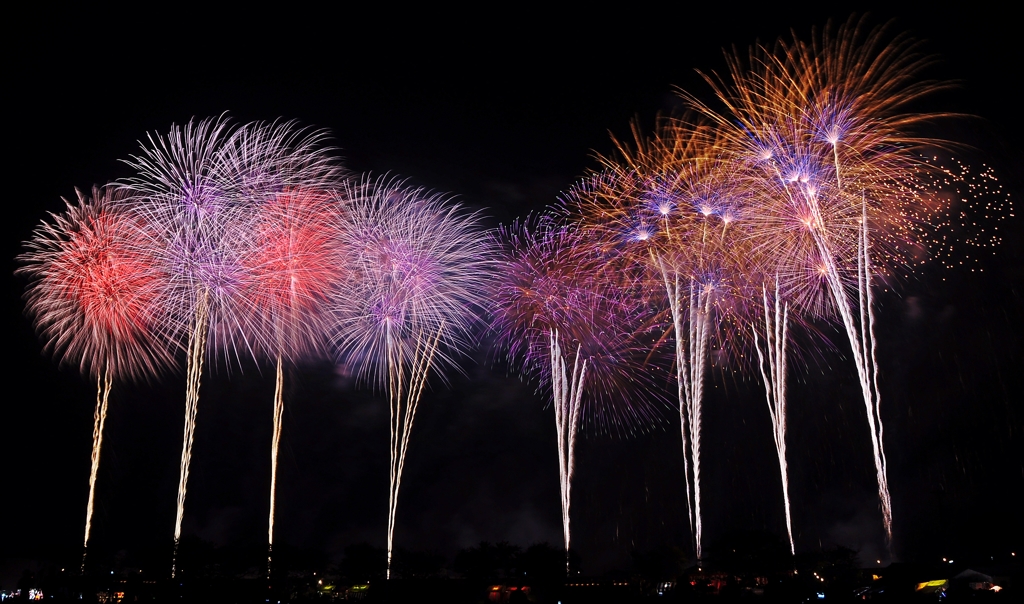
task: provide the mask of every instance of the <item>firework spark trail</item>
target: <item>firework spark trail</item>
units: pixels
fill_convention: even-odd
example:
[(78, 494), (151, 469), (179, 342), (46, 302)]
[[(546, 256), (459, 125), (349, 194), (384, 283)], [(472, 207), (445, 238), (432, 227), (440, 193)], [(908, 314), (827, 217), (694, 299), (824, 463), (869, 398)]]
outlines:
[[(919, 123), (944, 115), (913, 113), (910, 103), (949, 84), (913, 77), (932, 62), (908, 36), (889, 38), (885, 27), (868, 28), (864, 20), (851, 19), (834, 31), (830, 25), (812, 34), (811, 40), (778, 41), (773, 47), (752, 47), (748, 57), (730, 57), (728, 78), (704, 77), (727, 110), (721, 114), (684, 92), (689, 107), (718, 124), (738, 159), (736, 174), (763, 172), (766, 206), (778, 206), (764, 215), (776, 224), (763, 225), (778, 239), (775, 251), (805, 253), (795, 235), (804, 232), (819, 264), (821, 282), (832, 303), (826, 312), (837, 315), (849, 342), (867, 414), (887, 544), (892, 548), (892, 515), (882, 437), (872, 285), (872, 255), (880, 257), (879, 271), (887, 276), (905, 272), (925, 230), (918, 225), (933, 218), (936, 208), (930, 208), (927, 177), (934, 168), (917, 156), (921, 148), (937, 142), (912, 133)], [(797, 280), (784, 286), (804, 290)], [(788, 290), (784, 295), (802, 305)]]
[(698, 560), (703, 554), (703, 491), (701, 487), (701, 436), (705, 384), (712, 345), (731, 346), (725, 323), (737, 301), (730, 299), (731, 283), (745, 261), (745, 207), (748, 195), (736, 185), (720, 144), (720, 135), (703, 122), (667, 119), (659, 120), (650, 136), (644, 136), (636, 124), (633, 129), (634, 142), (615, 142), (621, 159), (603, 158), (604, 171), (575, 189), (572, 199), (586, 229), (593, 231), (613, 249), (623, 249), (636, 265), (643, 266), (650, 289), (664, 289), (672, 327), (661, 338), (672, 336), (675, 342), (675, 366), (689, 526)]
[(387, 392), (390, 412), (390, 446), (388, 524), (388, 578), (390, 573), (399, 492), (415, 416), (429, 374), (456, 367), (456, 358), (472, 345), (472, 329), (481, 323), (482, 308), (489, 291), (489, 278), (493, 263), (489, 241), (479, 231), (477, 214), (464, 214), (458, 206), (450, 206), (444, 197), (406, 186), (400, 182), (381, 179), (345, 185), (342, 197), (347, 200), (347, 210), (339, 219), (345, 256), (349, 262), (347, 286), (335, 299), (337, 323), (335, 338), (340, 362), (354, 368), (359, 378), (373, 381)]
[[(692, 451), (690, 447), (690, 403), (692, 392), (688, 386), (691, 377), (686, 345), (681, 338), (675, 337), (675, 364), (677, 372), (677, 395), (679, 402), (680, 425), (683, 453), (685, 486), (690, 532), (694, 539), (693, 545), (695, 552), (698, 540), (692, 489), (691, 465)], [(681, 309), (681, 299), (678, 273), (670, 280), (668, 271), (662, 262), (661, 271), (667, 292), (673, 324), (674, 333), (679, 334), (683, 333), (683, 319)]]
[(188, 359), (187, 368), (185, 412), (183, 434), (183, 446), (181, 456), (174, 536), (174, 549), (172, 560), (171, 578), (175, 578), (177, 570), (177, 555), (180, 538), (192, 449), (194, 438), (202, 372), (206, 349), (206, 342), (209, 320), (207, 295), (199, 297), (193, 330), (189, 338), (187, 349)]
[(84, 575), (88, 544), (90, 536), (93, 512), (95, 488), (98, 471), (109, 398), (112, 382), (109, 368), (107, 366), (102, 377), (97, 376), (97, 399), (94, 414), (93, 442), (91, 456), (89, 488), (81, 570)]
[(278, 450), (281, 433), (284, 408), (283, 395), (283, 363), (282, 358), (279, 354), (277, 361), (274, 401), (271, 458), (271, 476), (268, 529), (268, 577), (269, 579), (272, 566), (272, 553), (276, 499), (276, 493)]
[(877, 346), (875, 342), (873, 296), (871, 291), (869, 230), (865, 203), (858, 235), (856, 260), (857, 264), (857, 293), (859, 317), (855, 317), (837, 265), (836, 256), (822, 227), (824, 223), (816, 195), (804, 192), (813, 220), (810, 230), (825, 270), (827, 283), (849, 340), (867, 414), (878, 487), (879, 499), (882, 510), (887, 546), (892, 548), (892, 517), (885, 458), (881, 439), (882, 427), (877, 376)]
[[(679, 401), (679, 408), (687, 497), (687, 503), (694, 548), (699, 561), (703, 554), (700, 473), (700, 455), (704, 376), (706, 371), (708, 341), (710, 333), (708, 316), (711, 310), (709, 292), (689, 278), (688, 289), (681, 289), (679, 272), (670, 270), (663, 261), (659, 261), (671, 312), (675, 336), (675, 360)], [(687, 317), (683, 319), (684, 303), (688, 308)]]
[[(686, 482), (686, 512), (690, 522), (690, 534), (696, 536), (696, 526), (694, 520), (692, 478), (690, 474), (690, 457), (691, 459), (689, 428), (689, 407), (690, 391), (687, 385), (690, 378), (689, 373), (690, 363), (687, 359), (686, 346), (682, 338), (676, 337), (675, 341), (676, 357), (676, 381), (677, 395), (680, 402), (679, 409), (679, 426), (683, 444), (683, 476)], [(679, 274), (674, 274), (671, 280), (664, 263), (660, 267), (665, 283), (665, 289), (669, 297), (669, 309), (672, 314), (672, 320), (673, 332), (677, 334), (683, 333), (683, 319), (680, 307), (681, 297), (679, 291)], [(693, 546), (696, 551), (696, 540)]]
[(703, 551), (700, 476), (700, 444), (704, 387), (704, 379), (707, 361), (707, 347), (709, 335), (710, 294), (703, 288), (690, 281), (690, 312), (688, 324), (690, 356), (689, 371), (683, 373), (685, 386), (689, 394), (687, 402), (688, 411), (687, 426), (689, 430), (690, 453), (693, 472), (693, 493), (695, 528), (694, 537), (697, 560), (701, 560)]
[(892, 547), (892, 516), (884, 451), (881, 439), (882, 425), (879, 405), (880, 401), (877, 379), (877, 346), (875, 342), (873, 296), (871, 289), (870, 241), (866, 200), (862, 202), (861, 224), (857, 230), (856, 260), (857, 264), (857, 315), (855, 315), (841, 277), (835, 253), (829, 241), (818, 197), (815, 191), (806, 186), (800, 188), (811, 215), (809, 229), (823, 265), (827, 284), (849, 340), (867, 414), (878, 487), (879, 499), (882, 510), (887, 546)]
[(892, 549), (892, 515), (891, 500), (888, 486), (887, 467), (883, 444), (883, 426), (880, 407), (880, 392), (878, 386), (877, 340), (875, 333), (875, 321), (871, 274), (872, 270), (870, 251), (869, 226), (866, 202), (863, 207), (862, 230), (859, 261), (862, 277), (858, 280), (861, 285), (861, 325), (863, 333), (865, 370), (867, 387), (864, 398), (869, 421), (878, 486), (888, 548)]
[[(870, 243), (866, 201), (863, 206), (861, 226), (858, 233), (857, 258), (857, 291), (859, 320), (854, 318), (854, 313), (840, 276), (835, 257), (826, 235), (821, 228), (811, 228), (812, 233), (826, 270), (828, 284), (848, 337), (857, 371), (867, 415), (874, 459), (880, 504), (882, 509), (887, 547), (892, 548), (892, 516), (885, 458), (881, 440), (882, 424), (880, 413), (880, 399), (877, 381), (877, 347), (875, 341), (873, 299), (871, 287)], [(823, 225), (816, 196), (809, 193), (806, 197), (816, 225)]]
[[(575, 234), (562, 228), (549, 216), (542, 216), (504, 230), (499, 244), (512, 247), (507, 269), (501, 273), (502, 282), (497, 295), (496, 330), (508, 349), (509, 358), (523, 361), (526, 369), (540, 372), (550, 383), (552, 404), (555, 417), (563, 538), (568, 573), (569, 552), (571, 545), (571, 490), (575, 466), (575, 447), (581, 413), (587, 361), (581, 360), (582, 342), (580, 338), (592, 317), (588, 317), (592, 300), (584, 283), (594, 267), (581, 251), (580, 241)], [(563, 351), (562, 338), (577, 350), (570, 369)]]
[(408, 388), (403, 393), (403, 387), (406, 383), (404, 364), (401, 359), (402, 350), (400, 346), (389, 345), (389, 390), (391, 462), (389, 470), (388, 543), (387, 559), (388, 563), (387, 577), (390, 578), (390, 566), (393, 552), (392, 548), (399, 490), (412, 428), (418, 406), (443, 328), (442, 324), (433, 340), (425, 343), (418, 339), (408, 379)]
[(773, 435), (779, 463), (783, 494), (787, 531), (791, 550), (791, 554), (795, 554), (795, 545), (793, 540), (786, 452), (786, 374), (788, 331), (788, 304), (780, 308), (781, 299), (778, 278), (776, 278), (774, 298), (774, 309), (770, 308), (766, 286), (762, 287), (765, 329), (763, 345), (755, 323), (751, 323), (758, 359), (758, 363), (765, 389), (766, 398), (773, 427)]
[(572, 481), (575, 467), (575, 446), (582, 406), (581, 401), (587, 364), (586, 360), (580, 363), (580, 354), (581, 346), (578, 345), (571, 373), (567, 374), (567, 367), (559, 342), (558, 331), (550, 333), (550, 352), (553, 400), (555, 413), (559, 454), (559, 471), (564, 545), (567, 553), (566, 562), (567, 574), (569, 570), (568, 552), (571, 546), (570, 515)]

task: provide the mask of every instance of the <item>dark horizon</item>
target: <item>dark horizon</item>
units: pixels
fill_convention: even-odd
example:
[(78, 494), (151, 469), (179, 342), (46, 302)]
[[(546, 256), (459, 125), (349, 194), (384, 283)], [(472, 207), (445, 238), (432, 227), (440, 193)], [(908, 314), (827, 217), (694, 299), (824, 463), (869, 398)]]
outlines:
[[(809, 31), (864, 7), (850, 4), (781, 15), (767, 7), (744, 12), (708, 6), (655, 15), (586, 12), (571, 22), (525, 14), (461, 31), (451, 15), (430, 14), (422, 23), (352, 19), (336, 29), (301, 17), (201, 30), (194, 21), (144, 22), (125, 15), (37, 14), (6, 41), (13, 159), (12, 223), (5, 238), (9, 337), (14, 358), (6, 369), (12, 392), (0, 411), (5, 453), (3, 523), (0, 527), (0, 586), (8, 588), (26, 565), (80, 548), (87, 488), (95, 384), (46, 355), (23, 310), (24, 279), (13, 276), (15, 257), (40, 221), (63, 209), (62, 196), (128, 175), (125, 160), (149, 132), (226, 112), (235, 121), (290, 119), (329, 130), (345, 166), (357, 173), (391, 174), (455, 197), (496, 226), (547, 206), (613, 148), (608, 132), (624, 138), (634, 117), (649, 127), (656, 114), (677, 110), (676, 86), (706, 97), (708, 91), (697, 73), (723, 69), (722, 49)], [(1004, 244), (973, 273), (932, 266), (879, 297), (881, 385), (894, 514), (896, 559), (918, 560), (1019, 547), (1024, 536), (1017, 493), (1024, 491), (1024, 270), (1024, 230), (1016, 217), (1005, 222)], [(395, 547), (448, 555), (481, 542), (562, 543), (554, 423), (544, 398), (497, 359), (486, 340), (446, 383), (433, 378), (416, 421), (398, 509)], [(387, 494), (387, 408), (381, 397), (324, 364), (293, 370), (288, 385), (278, 490), (277, 540), (337, 558), (352, 543), (384, 544)], [(886, 556), (864, 410), (843, 336), (828, 329), (836, 349), (810, 355), (791, 377), (790, 475), (797, 554), (840, 545), (857, 550), (865, 564)], [(1024, 63), (1009, 9), (980, 5), (965, 14), (879, 4), (870, 21), (917, 37), (938, 61), (925, 76), (957, 83), (921, 103), (926, 109), (968, 114), (933, 126), (973, 165), (991, 164), (1016, 202), (1024, 191), (1019, 99), (1009, 91)], [(662, 424), (630, 440), (589, 432), (580, 444), (573, 505), (574, 546), (590, 573), (629, 565), (630, 553), (672, 544), (690, 553), (677, 416), (668, 411)], [(184, 535), (227, 547), (266, 540), (273, 371), (221, 366), (204, 378), (184, 525)], [(171, 546), (185, 381), (179, 372), (148, 384), (114, 386), (97, 489), (94, 548), (114, 553)], [(777, 466), (759, 377), (715, 369), (705, 419), (708, 542), (737, 529), (785, 534)]]

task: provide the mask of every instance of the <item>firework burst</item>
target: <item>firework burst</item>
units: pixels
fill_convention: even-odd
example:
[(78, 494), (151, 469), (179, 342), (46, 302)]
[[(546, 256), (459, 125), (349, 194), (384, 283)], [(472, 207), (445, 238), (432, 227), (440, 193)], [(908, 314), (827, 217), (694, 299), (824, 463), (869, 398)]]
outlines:
[(255, 216), (247, 221), (254, 246), (242, 253), (241, 262), (244, 267), (240, 293), (247, 311), (245, 323), (251, 342), (256, 358), (272, 359), (276, 364), (276, 380), (274, 404), (274, 426), (271, 451), (271, 487), (268, 541), (272, 548), (277, 468), (277, 456), (284, 405), (283, 396), (284, 360), (297, 362), (326, 351), (326, 336), (328, 332), (327, 307), (342, 276), (346, 264), (338, 243), (336, 205), (328, 194), (315, 191), (286, 190), (265, 201)]

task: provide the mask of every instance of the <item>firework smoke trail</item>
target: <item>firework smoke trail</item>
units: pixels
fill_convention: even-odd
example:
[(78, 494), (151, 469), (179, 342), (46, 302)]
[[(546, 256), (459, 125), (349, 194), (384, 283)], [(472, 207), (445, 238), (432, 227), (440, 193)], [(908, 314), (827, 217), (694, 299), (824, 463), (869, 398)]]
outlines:
[(163, 319), (156, 301), (157, 268), (152, 254), (136, 245), (136, 240), (145, 225), (117, 210), (118, 192), (94, 187), (91, 198), (77, 190), (77, 205), (67, 202), (67, 211), (39, 227), (25, 246), (29, 250), (17, 259), (25, 265), (15, 271), (32, 279), (26, 293), (27, 309), (45, 342), (45, 347), (58, 355), (62, 362), (76, 364), (83, 373), (96, 375), (97, 397), (94, 413), (93, 436), (83, 547), (82, 571), (84, 571), (91, 531), (96, 487), (110, 394), (115, 379), (150, 377), (169, 365), (172, 357), (169, 344), (153, 327)]
[(774, 298), (774, 309), (770, 307), (766, 286), (762, 287), (765, 328), (763, 344), (755, 324), (751, 324), (758, 358), (758, 363), (765, 389), (766, 398), (773, 426), (773, 436), (777, 452), (782, 483), (787, 532), (790, 544), (791, 554), (795, 554), (795, 546), (793, 538), (786, 453), (786, 371), (788, 332), (788, 304), (779, 309), (781, 300), (778, 277), (776, 280)]
[(489, 240), (480, 232), (477, 215), (467, 214), (440, 195), (405, 186), (402, 182), (382, 179), (345, 185), (342, 196), (349, 203), (341, 220), (341, 238), (349, 264), (347, 287), (336, 298), (338, 329), (335, 337), (340, 361), (354, 368), (361, 379), (372, 381), (387, 391), (390, 411), (390, 449), (388, 521), (388, 578), (390, 573), (398, 497), (416, 411), (430, 373), (456, 366), (456, 357), (471, 347), (473, 327), (481, 323), (481, 313), (488, 295), (493, 262)]
[(323, 142), (325, 132), (298, 128), (293, 122), (255, 123), (238, 128), (220, 151), (218, 165), (228, 196), (243, 200), (242, 225), (237, 232), (240, 263), (243, 267), (239, 289), (240, 313), (235, 348), (249, 350), (256, 360), (276, 359), (268, 529), (268, 579), (271, 574), (279, 446), (284, 408), (284, 360), (296, 363), (324, 351), (329, 327), (324, 319), (327, 305), (346, 265), (338, 244), (338, 212), (342, 203), (325, 192), (345, 173), (337, 167)]
[(174, 537), (174, 557), (172, 561), (172, 578), (177, 574), (176, 555), (180, 538), (192, 445), (194, 441), (201, 377), (208, 341), (212, 335), (214, 349), (224, 349), (229, 356), (233, 350), (231, 336), (238, 332), (236, 301), (241, 269), (237, 260), (239, 251), (229, 244), (238, 242), (230, 226), (241, 199), (225, 194), (232, 177), (219, 154), (229, 131), (226, 121), (218, 119), (172, 127), (167, 136), (150, 135), (140, 154), (125, 162), (137, 170), (137, 175), (122, 182), (120, 186), (132, 195), (128, 209), (157, 228), (147, 245), (158, 251), (166, 279), (162, 285), (161, 302), (169, 311), (171, 317), (163, 331), (174, 341), (186, 340), (186, 405)]

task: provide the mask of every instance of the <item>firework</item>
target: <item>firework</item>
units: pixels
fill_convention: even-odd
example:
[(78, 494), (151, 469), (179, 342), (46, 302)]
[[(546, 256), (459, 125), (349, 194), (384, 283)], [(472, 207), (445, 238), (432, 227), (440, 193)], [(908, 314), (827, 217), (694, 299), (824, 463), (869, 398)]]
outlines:
[[(283, 419), (284, 360), (295, 362), (324, 351), (329, 328), (323, 316), (346, 264), (338, 242), (339, 204), (326, 192), (342, 174), (322, 144), (324, 132), (297, 130), (292, 122), (280, 123), (252, 123), (238, 129), (219, 152), (216, 165), (228, 195), (240, 204), (241, 225), (228, 230), (238, 236), (240, 270), (238, 331), (233, 334), (234, 348), (250, 350), (256, 359), (276, 361), (271, 454), (271, 477), (268, 528), (268, 550), (272, 550), (276, 501), (277, 458)], [(272, 563), (268, 552), (268, 575)]]
[[(219, 155), (229, 131), (228, 123), (218, 118), (171, 128), (166, 136), (150, 135), (140, 154), (127, 161), (138, 173), (120, 185), (132, 194), (130, 210), (154, 226), (151, 240), (144, 243), (157, 252), (164, 279), (160, 285), (159, 302), (170, 314), (164, 330), (170, 338), (185, 344), (187, 361), (185, 417), (174, 538), (176, 551), (180, 536), (198, 405), (200, 384), (208, 340), (213, 339), (213, 349), (237, 355), (232, 335), (244, 331), (239, 324), (239, 314), (236, 307), (242, 268), (238, 260), (240, 235), (232, 226), (241, 202), (237, 197), (227, 194), (231, 181), (224, 176), (223, 160)], [(172, 577), (177, 573), (175, 561), (172, 565)]]
[(329, 330), (325, 319), (326, 309), (346, 265), (338, 244), (336, 205), (326, 193), (301, 190), (284, 190), (264, 201), (248, 222), (247, 232), (253, 245), (242, 254), (243, 276), (239, 292), (248, 312), (244, 322), (252, 339), (250, 343), (257, 357), (276, 360), (276, 379), (274, 405), (274, 425), (271, 454), (271, 486), (268, 543), (272, 548), (277, 468), (277, 454), (283, 414), (283, 363), (286, 358), (295, 362), (325, 350), (325, 337)]
[(214, 168), (223, 187), (233, 199), (257, 206), (276, 194), (286, 190), (303, 189), (330, 190), (346, 173), (331, 154), (332, 148), (327, 145), (327, 131), (301, 127), (294, 121), (249, 123), (236, 129), (218, 151)]
[(783, 304), (779, 292), (777, 281), (773, 298), (774, 304), (770, 304), (767, 287), (762, 288), (764, 315), (764, 328), (763, 337), (759, 335), (756, 325), (751, 325), (767, 402), (773, 428), (773, 437), (779, 464), (782, 483), (787, 532), (790, 544), (791, 554), (795, 554), (789, 494), (788, 467), (786, 455), (786, 390), (788, 327), (788, 304)]
[[(731, 57), (727, 79), (706, 78), (727, 110), (721, 114), (687, 95), (692, 106), (718, 125), (735, 159), (735, 173), (756, 198), (763, 244), (773, 250), (770, 255), (785, 259), (798, 278), (782, 280), (783, 294), (806, 307), (838, 314), (851, 345), (868, 417), (887, 544), (892, 538), (891, 506), (882, 436), (872, 297), (872, 271), (896, 272), (907, 263), (899, 242), (922, 216), (914, 195), (905, 195), (929, 169), (912, 151), (929, 142), (908, 133), (914, 125), (936, 116), (905, 112), (906, 104), (942, 86), (913, 78), (928, 63), (911, 40), (901, 36), (886, 44), (884, 27), (865, 31), (864, 21), (849, 20), (834, 35), (830, 26), (808, 41), (779, 42), (773, 49), (754, 48), (747, 59)], [(808, 297), (789, 293), (788, 288), (817, 290), (823, 281), (832, 308), (807, 303)], [(818, 276), (799, 277), (800, 272), (816, 264)]]
[(93, 188), (91, 198), (76, 190), (77, 203), (66, 202), (67, 211), (37, 229), (32, 240), (25, 243), (29, 251), (18, 257), (23, 265), (17, 272), (27, 275), (32, 281), (26, 293), (27, 309), (46, 344), (64, 363), (74, 364), (97, 381), (97, 398), (94, 419), (89, 488), (83, 547), (87, 549), (90, 536), (95, 489), (110, 392), (115, 380), (149, 377), (171, 364), (173, 348), (157, 329), (164, 319), (157, 303), (158, 268), (152, 255), (134, 241), (146, 226), (116, 209), (121, 195), (107, 188)]
[(920, 159), (934, 169), (924, 174), (917, 188), (905, 192), (906, 196), (917, 199), (914, 207), (922, 208), (922, 220), (907, 225), (910, 233), (905, 237), (917, 245), (908, 246), (908, 257), (913, 261), (908, 263), (906, 277), (916, 265), (925, 265), (930, 259), (948, 269), (983, 271), (979, 261), (986, 256), (995, 254), (1002, 241), (1001, 224), (1015, 216), (1012, 200), (992, 168), (988, 166), (973, 167), (955, 158), (933, 154)]
[(619, 250), (643, 268), (649, 287), (663, 290), (671, 320), (667, 335), (675, 341), (675, 366), (689, 518), (695, 553), (702, 558), (701, 424), (705, 382), (712, 350), (726, 350), (738, 345), (734, 327), (743, 311), (737, 290), (751, 260), (748, 231), (754, 225), (747, 219), (749, 198), (729, 172), (731, 167), (716, 131), (704, 124), (679, 120), (660, 120), (651, 136), (644, 136), (635, 126), (633, 143), (617, 142), (619, 158), (601, 158), (606, 170), (577, 186), (568, 197), (571, 205), (579, 213), (583, 228), (600, 244)]
[(365, 180), (342, 190), (349, 204), (342, 223), (342, 239), (348, 260), (350, 280), (337, 303), (338, 329), (335, 337), (340, 360), (354, 368), (360, 378), (386, 390), (391, 414), (391, 452), (387, 542), (389, 575), (398, 495), (416, 409), (431, 371), (438, 373), (456, 366), (457, 357), (470, 347), (473, 328), (480, 323), (493, 266), (490, 245), (480, 229), (477, 215), (465, 213), (442, 196), (404, 185), (400, 181)]
[(501, 230), (498, 242), (507, 249), (495, 298), (494, 327), (508, 358), (521, 365), (525, 373), (550, 386), (558, 438), (560, 487), (564, 544), (567, 555), (571, 545), (571, 492), (575, 466), (575, 445), (582, 423), (591, 420), (601, 429), (617, 431), (650, 424), (658, 414), (649, 397), (653, 368), (638, 361), (638, 352), (648, 352), (643, 337), (652, 330), (650, 307), (644, 297), (635, 295), (643, 286), (632, 280), (622, 264), (596, 246), (588, 244), (582, 232), (559, 225), (551, 216), (540, 216)]

